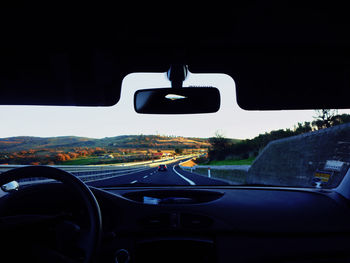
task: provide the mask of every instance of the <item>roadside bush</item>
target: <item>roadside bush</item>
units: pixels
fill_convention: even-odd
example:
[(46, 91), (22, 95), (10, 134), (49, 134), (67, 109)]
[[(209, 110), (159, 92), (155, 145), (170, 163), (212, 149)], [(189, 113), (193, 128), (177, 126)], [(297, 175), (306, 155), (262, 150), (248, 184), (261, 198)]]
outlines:
[(206, 157), (198, 157), (200, 158), (196, 158), (195, 162), (198, 164), (207, 164), (209, 161), (210, 160)]

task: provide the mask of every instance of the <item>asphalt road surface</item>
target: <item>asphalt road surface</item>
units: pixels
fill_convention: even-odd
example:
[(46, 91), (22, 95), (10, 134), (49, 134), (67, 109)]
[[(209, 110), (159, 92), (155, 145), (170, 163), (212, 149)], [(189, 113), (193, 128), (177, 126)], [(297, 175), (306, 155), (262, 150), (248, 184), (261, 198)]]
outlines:
[(121, 185), (148, 186), (161, 185), (228, 185), (228, 183), (224, 181), (218, 179), (214, 179), (210, 178), (200, 175), (181, 170), (178, 166), (178, 162), (166, 166), (168, 167), (167, 171), (158, 171), (157, 169), (158, 167), (151, 168), (141, 171), (111, 178), (86, 183), (91, 186), (100, 187), (109, 187)]

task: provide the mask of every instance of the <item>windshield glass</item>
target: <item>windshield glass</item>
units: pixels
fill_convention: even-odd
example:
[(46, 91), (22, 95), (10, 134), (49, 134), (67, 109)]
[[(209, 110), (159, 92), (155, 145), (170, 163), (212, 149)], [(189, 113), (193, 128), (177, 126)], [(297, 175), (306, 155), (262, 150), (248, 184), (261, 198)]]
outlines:
[[(0, 106), (2, 128), (0, 132), (0, 172), (24, 165), (44, 165), (55, 166), (70, 172), (89, 184), (98, 187), (127, 186), (186, 185), (256, 185), (333, 188), (339, 184), (349, 168), (350, 160), (350, 110), (336, 110), (332, 109), (293, 111), (244, 111), (236, 104), (234, 79), (224, 74), (189, 74), (183, 86), (216, 86), (221, 92), (221, 109), (216, 113), (204, 114), (170, 115), (139, 114), (134, 111), (133, 97), (136, 90), (171, 86), (165, 73), (133, 73), (124, 78), (120, 101), (113, 107)], [(25, 181), (21, 184), (32, 183), (36, 181)]]

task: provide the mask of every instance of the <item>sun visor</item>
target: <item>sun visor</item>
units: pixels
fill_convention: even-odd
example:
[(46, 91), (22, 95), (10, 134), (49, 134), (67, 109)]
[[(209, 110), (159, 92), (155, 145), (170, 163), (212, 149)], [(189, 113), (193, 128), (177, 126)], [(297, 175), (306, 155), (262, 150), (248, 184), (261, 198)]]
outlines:
[(349, 53), (343, 48), (334, 48), (308, 49), (310, 48), (292, 48), (278, 52), (278, 50), (255, 53), (257, 57), (246, 56), (243, 63), (231, 74), (236, 84), (237, 102), (242, 109), (249, 110), (273, 110), (296, 109), (333, 109), (350, 108), (350, 67), (348, 63), (350, 59)]
[(0, 53), (0, 105), (46, 105), (89, 106), (110, 106), (116, 104), (120, 97), (120, 91), (122, 79), (121, 74), (119, 74), (119, 64), (115, 56), (99, 50), (78, 48), (69, 50), (61, 48), (49, 49), (45, 47), (36, 46), (38, 47), (17, 48), (3, 48)]

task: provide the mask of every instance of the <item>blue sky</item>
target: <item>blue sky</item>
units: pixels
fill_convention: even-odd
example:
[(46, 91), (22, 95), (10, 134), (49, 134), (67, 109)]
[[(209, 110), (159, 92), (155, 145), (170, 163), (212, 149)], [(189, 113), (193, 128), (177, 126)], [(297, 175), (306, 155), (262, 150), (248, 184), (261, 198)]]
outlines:
[[(142, 115), (135, 112), (133, 106), (133, 96), (135, 91), (139, 89), (163, 87), (169, 87), (170, 83), (167, 79), (165, 73), (134, 73), (127, 76), (123, 79), (121, 98), (117, 105), (110, 107), (64, 107), (42, 106), (0, 106), (0, 137), (25, 136), (38, 136), (42, 137), (59, 136), (80, 136), (96, 138), (110, 137), (129, 134), (149, 134), (172, 135), (195, 137), (208, 137), (213, 136), (217, 130), (226, 137), (243, 139), (252, 138), (260, 133), (282, 128), (291, 128), (299, 122), (312, 121), (315, 114), (314, 110), (294, 111), (269, 111), (265, 112), (253, 111), (244, 111), (236, 104), (234, 80), (230, 76), (223, 74), (190, 74), (184, 84), (186, 86), (194, 85), (199, 86), (215, 86), (220, 90), (222, 103), (219, 112), (211, 114), (179, 115)], [(339, 113), (350, 113), (350, 110), (339, 110)]]

